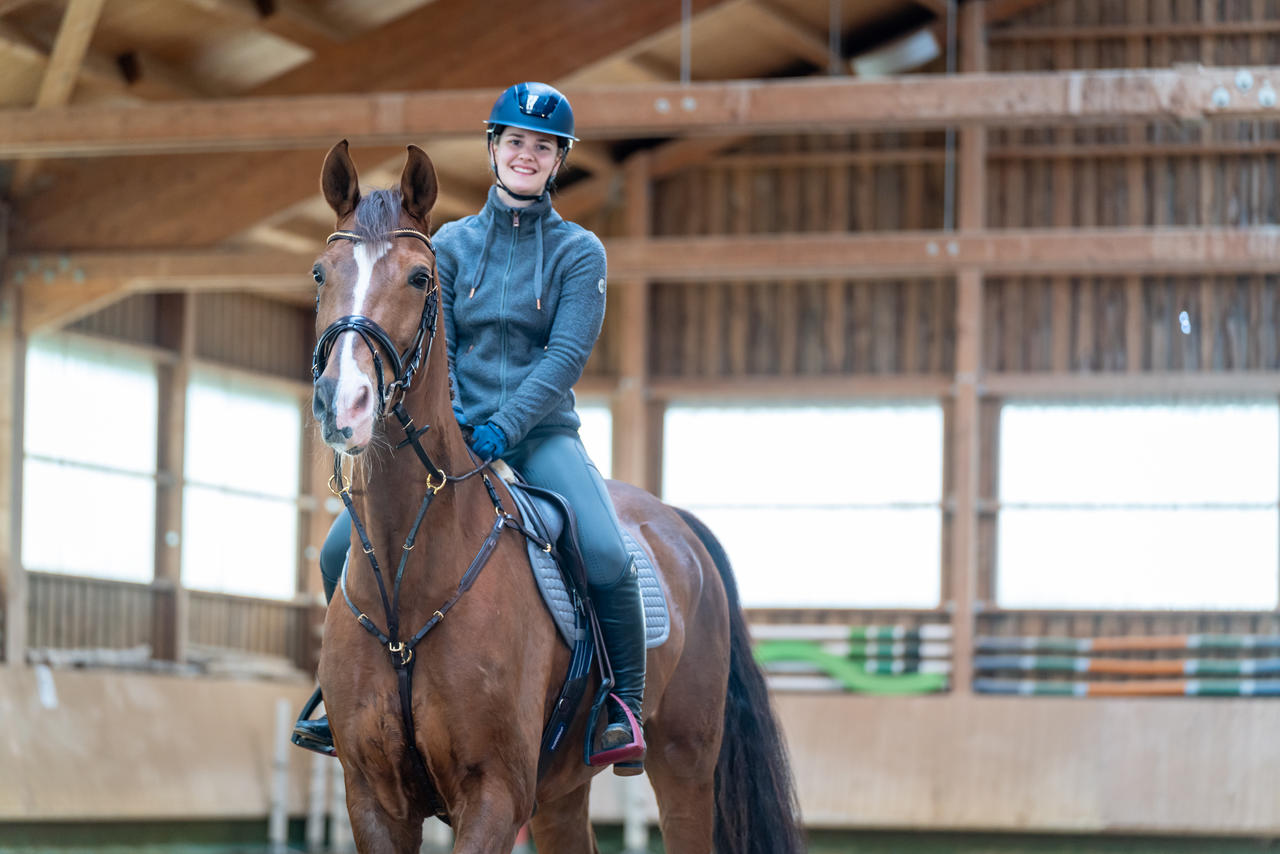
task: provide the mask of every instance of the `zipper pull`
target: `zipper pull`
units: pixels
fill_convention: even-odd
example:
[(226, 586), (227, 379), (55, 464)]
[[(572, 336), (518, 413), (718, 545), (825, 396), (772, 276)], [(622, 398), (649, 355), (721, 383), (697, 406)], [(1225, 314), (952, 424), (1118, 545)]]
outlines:
[(513, 228), (518, 228), (520, 223), (519, 222), (519, 211), (513, 211)]
[(469, 299), (473, 298), (476, 291), (476, 287), (474, 285), (470, 290), (468, 298)]

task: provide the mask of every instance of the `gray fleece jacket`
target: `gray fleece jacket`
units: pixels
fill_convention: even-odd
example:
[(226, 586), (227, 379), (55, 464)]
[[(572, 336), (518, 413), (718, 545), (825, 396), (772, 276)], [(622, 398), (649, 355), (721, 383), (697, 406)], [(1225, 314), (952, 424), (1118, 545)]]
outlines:
[(507, 208), (493, 186), (480, 213), (443, 225), (434, 236), (451, 375), (454, 381), (455, 405), (473, 426), (491, 420), (514, 448), (535, 426), (580, 427), (572, 387), (580, 377), (602, 327), (606, 299), (606, 259), (603, 245), (593, 233), (558, 216), (546, 194), (527, 208)]

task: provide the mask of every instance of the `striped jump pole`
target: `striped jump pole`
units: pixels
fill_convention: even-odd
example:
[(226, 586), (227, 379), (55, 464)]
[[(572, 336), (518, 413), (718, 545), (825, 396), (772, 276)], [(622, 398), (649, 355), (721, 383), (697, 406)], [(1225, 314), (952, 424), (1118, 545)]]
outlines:
[(1183, 635), (1105, 637), (1096, 638), (979, 636), (974, 643), (979, 652), (1084, 654), (1106, 652), (1139, 652), (1188, 650), (1211, 651), (1240, 651), (1280, 649), (1280, 635), (1187, 634)]
[(758, 641), (771, 640), (904, 642), (950, 641), (952, 637), (952, 627), (946, 624), (929, 624), (916, 627), (908, 627), (897, 625), (875, 626), (853, 626), (822, 624), (757, 624), (750, 627), (752, 638)]
[(974, 680), (974, 690), (979, 693), (1030, 696), (1083, 697), (1197, 696), (1210, 697), (1280, 696), (1280, 679), (1255, 680), (1243, 679), (1187, 679), (1104, 682), (1030, 680), (979, 678)]
[(1280, 676), (1280, 658), (1234, 660), (1230, 659), (1136, 660), (1057, 656), (1043, 656), (989, 655), (975, 657), (975, 669), (979, 671), (1011, 670), (1085, 673), (1147, 677), (1158, 676), (1206, 676), (1227, 677)]
[[(756, 659), (767, 671), (780, 664), (804, 665), (806, 670), (818, 672), (847, 691), (883, 695), (930, 693), (945, 690), (948, 675), (944, 672), (921, 672), (917, 666), (916, 672), (907, 671), (905, 661), (897, 675), (885, 675), (874, 671), (882, 665), (876, 662), (858, 662), (830, 652), (810, 641), (796, 640), (774, 640), (757, 644), (754, 651)], [(793, 683), (792, 690), (830, 690), (830, 687), (796, 688)], [(886, 667), (891, 670), (898, 665), (891, 662)], [(776, 687), (782, 687), (782, 683), (775, 683)]]

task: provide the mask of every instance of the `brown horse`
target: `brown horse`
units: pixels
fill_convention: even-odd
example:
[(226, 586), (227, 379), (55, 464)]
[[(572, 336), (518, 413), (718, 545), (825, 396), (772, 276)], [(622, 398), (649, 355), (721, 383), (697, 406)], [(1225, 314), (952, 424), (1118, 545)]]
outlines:
[[(435, 311), (434, 252), (425, 236), (437, 190), (434, 170), (426, 153), (411, 145), (399, 190), (381, 190), (362, 198), (345, 140), (330, 150), (323, 167), (321, 189), (337, 217), (337, 231), (312, 269), (318, 287), (315, 411), (327, 443), (355, 468), (348, 497), (387, 576), (405, 555), (397, 612), (400, 631), (386, 632), (393, 646), (434, 620), (410, 661), (412, 732), (406, 732), (394, 654), (359, 622), (340, 593), (328, 609), (319, 675), (347, 788), (347, 803), (358, 848), (364, 852), (417, 852), (424, 818), (438, 810), (455, 828), (455, 852), (506, 854), (529, 818), (539, 852), (596, 852), (588, 817), (591, 768), (583, 763), (584, 707), (544, 776), (538, 775), (541, 734), (571, 661), (531, 577), (523, 534), (495, 526), (495, 505), (481, 476), (461, 477), (475, 467), (451, 408), (442, 312)], [(802, 850), (797, 809), (783, 745), (760, 670), (753, 661), (732, 575), (723, 549), (700, 521), (631, 486), (609, 483), (620, 519), (655, 560), (668, 600), (672, 623), (668, 641), (649, 651), (645, 713), (648, 750), (646, 769), (658, 797), (665, 850), (681, 854), (788, 854)], [(358, 531), (353, 531), (346, 594), (367, 619), (386, 630), (389, 617)], [(499, 531), (496, 544), (464, 595), (452, 599), (491, 531)], [(387, 414), (398, 406), (412, 417), (422, 456), (410, 445), (398, 447), (400, 427)], [(490, 479), (505, 510), (516, 509), (501, 480)]]

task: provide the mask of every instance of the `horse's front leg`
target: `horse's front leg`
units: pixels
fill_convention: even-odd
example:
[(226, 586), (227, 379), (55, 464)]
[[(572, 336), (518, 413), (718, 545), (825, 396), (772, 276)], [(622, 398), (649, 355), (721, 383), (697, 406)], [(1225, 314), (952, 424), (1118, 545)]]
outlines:
[(495, 767), (470, 769), (459, 785), (459, 796), (456, 803), (449, 806), (455, 832), (454, 854), (511, 854), (520, 828), (528, 821), (533, 809), (532, 779), (526, 782), (515, 779), (510, 769)]

